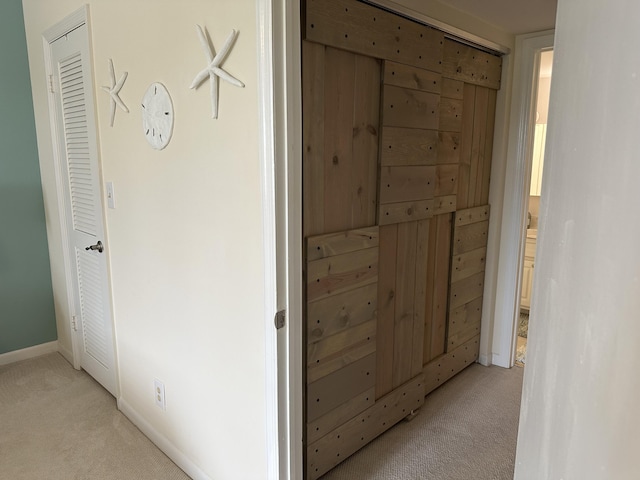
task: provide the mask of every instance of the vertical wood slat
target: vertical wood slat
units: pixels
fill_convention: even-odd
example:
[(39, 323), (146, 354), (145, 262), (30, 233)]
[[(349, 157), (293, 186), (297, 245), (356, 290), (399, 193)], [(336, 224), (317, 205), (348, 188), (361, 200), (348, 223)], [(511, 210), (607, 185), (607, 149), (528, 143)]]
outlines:
[(307, 42), (303, 43), (303, 99), (305, 103), (303, 128), (304, 140), (304, 233), (308, 236), (326, 232), (346, 230), (374, 224), (376, 216), (378, 137), (379, 133), (380, 64), (377, 60)]
[(302, 92), (304, 108), (303, 113), (303, 236), (315, 235), (325, 232), (324, 223), (324, 112), (325, 46), (304, 41), (302, 45)]
[(417, 221), (417, 237), (415, 269), (415, 285), (414, 308), (412, 358), (411, 376), (413, 377), (421, 373), (423, 368), (425, 325), (427, 290), (428, 258), (429, 248), (429, 234), (430, 220)]
[(379, 227), (379, 253), (378, 296), (377, 356), (376, 399), (381, 398), (393, 389), (393, 361), (395, 306), (396, 286), (396, 267), (398, 224), (393, 224)]
[(377, 209), (377, 170), (379, 137), (380, 87), (381, 65), (377, 60), (360, 55), (355, 57), (355, 71), (353, 117), (352, 133), (353, 137), (353, 160), (351, 193), (352, 199), (351, 204), (352, 218), (350, 228), (355, 228), (375, 224)]
[(486, 129), (488, 98), (488, 89), (483, 87), (477, 87), (475, 99), (471, 158), (468, 200), (467, 207), (472, 207), (477, 206), (476, 201), (476, 192), (480, 182), (484, 164), (486, 136)]
[(451, 238), (451, 214), (442, 214), (431, 219), (429, 234), (429, 239), (426, 306), (424, 343), (423, 350), (423, 363), (425, 364), (444, 352), (446, 340), (447, 302), (449, 283), (449, 273)]
[(475, 85), (464, 84), (463, 109), (459, 171), (458, 180), (457, 209), (463, 209), (467, 208), (469, 201), (469, 187), (471, 163), (472, 151), (472, 144), (474, 129), (474, 113), (476, 89)]
[(355, 76), (355, 55), (344, 51), (327, 47), (325, 65), (326, 72), (325, 81), (325, 115), (324, 178), (325, 186), (324, 217), (325, 231), (329, 232), (347, 230), (354, 227), (351, 223), (351, 173), (353, 157), (353, 116)]
[(489, 194), (491, 170), (493, 151), (493, 145), (495, 126), (495, 120), (497, 91), (495, 90), (489, 90), (488, 106), (486, 126), (487, 126), (485, 149), (485, 159), (481, 185), (479, 191), (479, 195), (476, 199), (476, 204), (485, 205), (489, 203)]
[(393, 375), (393, 388), (397, 387), (408, 381), (411, 377), (412, 365), (412, 350), (411, 352), (414, 316), (415, 280), (416, 262), (417, 222), (406, 222), (398, 225), (396, 282), (394, 338)]

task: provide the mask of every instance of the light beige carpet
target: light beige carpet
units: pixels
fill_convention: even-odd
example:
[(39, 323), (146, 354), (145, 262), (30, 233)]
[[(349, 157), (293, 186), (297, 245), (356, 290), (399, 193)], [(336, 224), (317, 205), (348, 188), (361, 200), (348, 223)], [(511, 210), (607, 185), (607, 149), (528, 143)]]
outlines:
[(85, 373), (74, 370), (58, 353), (0, 367), (0, 480), (104, 480), (108, 479), (137, 480), (182, 480), (190, 478), (156, 447), (125, 417), (116, 408), (116, 400)]
[(324, 476), (322, 480), (510, 480), (513, 476), (523, 369), (517, 366), (509, 370), (496, 367), (483, 367), (475, 363), (428, 396), (418, 415), (410, 422), (403, 421)]

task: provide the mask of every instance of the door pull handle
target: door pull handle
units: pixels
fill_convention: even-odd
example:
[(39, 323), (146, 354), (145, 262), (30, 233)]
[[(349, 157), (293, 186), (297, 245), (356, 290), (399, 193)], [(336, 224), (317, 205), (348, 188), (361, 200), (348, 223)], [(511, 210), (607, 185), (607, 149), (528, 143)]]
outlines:
[(100, 253), (102, 253), (104, 249), (104, 247), (101, 241), (98, 241), (97, 244), (86, 247), (85, 250), (89, 251), (90, 250), (96, 250)]

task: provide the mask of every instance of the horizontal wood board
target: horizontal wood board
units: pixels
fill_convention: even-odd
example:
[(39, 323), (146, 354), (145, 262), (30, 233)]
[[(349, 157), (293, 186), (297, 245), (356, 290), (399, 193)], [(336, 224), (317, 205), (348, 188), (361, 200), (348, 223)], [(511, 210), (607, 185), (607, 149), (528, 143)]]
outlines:
[(315, 480), (391, 427), (423, 405), (425, 392), (424, 387), (425, 383), (422, 373), (416, 377), (378, 400), (371, 406), (342, 425), (318, 440), (309, 444), (307, 448), (307, 479)]
[(306, 0), (304, 39), (380, 59), (384, 59), (414, 66), (439, 73), (442, 68), (442, 56), (444, 41), (444, 33), (375, 7), (353, 0)]
[(502, 58), (460, 43), (450, 39), (445, 39), (444, 46), (442, 69), (443, 76), (470, 84), (486, 87), (497, 90), (500, 89)]
[(452, 350), (438, 357), (427, 364), (424, 369), (425, 381), (425, 393), (427, 394), (434, 390), (458, 373), (475, 362), (478, 358), (479, 350), (479, 334), (463, 344)]

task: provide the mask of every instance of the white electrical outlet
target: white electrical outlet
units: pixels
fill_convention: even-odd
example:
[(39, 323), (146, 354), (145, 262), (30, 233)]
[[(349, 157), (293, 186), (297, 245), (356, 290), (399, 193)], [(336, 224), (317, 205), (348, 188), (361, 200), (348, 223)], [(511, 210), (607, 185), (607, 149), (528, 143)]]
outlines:
[(162, 409), (162, 410), (166, 410), (165, 388), (164, 383), (157, 379), (154, 379), (154, 387), (155, 401), (156, 405)]

